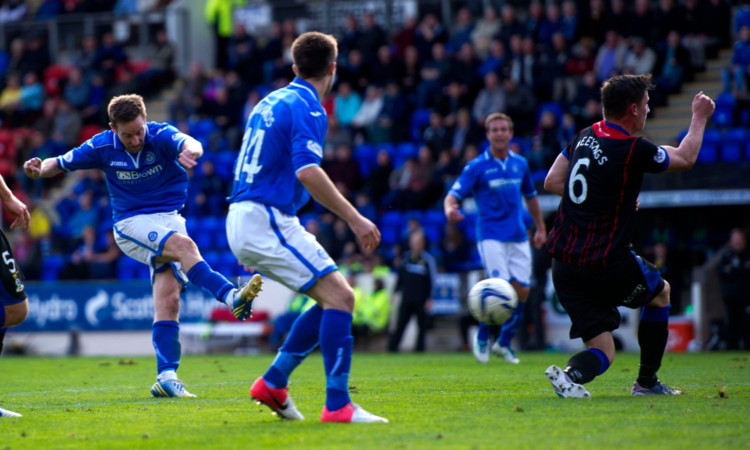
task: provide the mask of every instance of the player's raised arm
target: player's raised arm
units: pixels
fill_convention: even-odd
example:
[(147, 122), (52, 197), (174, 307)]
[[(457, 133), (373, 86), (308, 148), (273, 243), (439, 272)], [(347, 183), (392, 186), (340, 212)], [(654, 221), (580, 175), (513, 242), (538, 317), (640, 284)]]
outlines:
[(380, 233), (375, 224), (361, 215), (340, 193), (323, 170), (317, 166), (309, 166), (299, 171), (296, 176), (315, 200), (341, 218), (345, 220), (359, 241), (361, 246), (367, 249), (376, 248), (380, 242)]
[(669, 146), (664, 146), (670, 158), (669, 162), (668, 171), (681, 171), (691, 169), (696, 161), (701, 147), (704, 131), (708, 120), (713, 113), (715, 108), (714, 102), (701, 91), (694, 98), (692, 105), (692, 117), (690, 127), (687, 134), (677, 148)]
[(40, 158), (36, 157), (25, 162), (23, 167), (25, 173), (28, 177), (33, 179), (51, 177), (62, 172), (55, 158), (48, 158), (42, 161)]

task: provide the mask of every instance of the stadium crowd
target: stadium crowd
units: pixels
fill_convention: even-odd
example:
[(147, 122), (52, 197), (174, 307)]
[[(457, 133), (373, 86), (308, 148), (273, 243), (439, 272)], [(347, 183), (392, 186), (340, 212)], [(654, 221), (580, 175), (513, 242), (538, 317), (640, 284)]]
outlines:
[[(339, 41), (338, 79), (330, 96), (322, 101), (330, 117), (323, 166), (342, 193), (368, 218), (380, 226), (383, 238), (378, 252), (360, 251), (345, 223), (312, 202), (302, 211), (301, 220), (337, 262), (356, 271), (398, 266), (408, 235), (421, 227), (440, 272), (481, 268), (475, 246), (472, 215), (458, 226), (446, 223), (440, 204), (448, 188), (465, 164), (485, 148), (483, 121), (489, 113), (503, 111), (512, 117), (516, 125), (512, 148), (526, 157), (538, 183), (563, 147), (579, 129), (601, 119), (599, 85), (614, 73), (653, 73), (658, 86), (651, 101), (660, 105), (705, 67), (706, 59), (731, 46), (734, 33), (750, 22), (750, 7), (738, 7), (733, 24), (730, 4), (723, 0), (635, 0), (563, 0), (516, 6), (506, 2), (499, 8), (476, 6), (483, 2), (456, 2), (455, 16), (448, 21), (429, 11), (409, 19), (392, 31), (385, 30), (373, 12), (346, 16), (344, 27), (334, 32)], [(188, 203), (183, 213), (193, 225), (188, 229), (212, 266), (229, 276), (240, 271), (225, 242), (224, 223), (233, 165), (242, 137), (242, 128), (252, 108), (264, 95), (292, 80), (290, 45), (300, 31), (294, 19), (273, 22), (268, 34), (259, 35), (236, 22), (230, 35), (222, 40), (213, 68), (194, 62), (188, 74), (177, 76), (172, 69), (176, 50), (163, 29), (156, 32), (145, 56), (134, 60), (110, 31), (85, 37), (68, 61), (53, 61), (44, 34), (16, 34), (0, 52), (0, 173), (33, 210), (30, 233), (14, 233), (15, 255), (29, 279), (134, 278), (145, 272), (121, 256), (112, 236), (111, 211), (103, 174), (90, 170), (60, 191), (61, 179), (29, 180), (18, 168), (31, 157), (45, 158), (61, 154), (108, 126), (104, 106), (112, 96), (132, 92), (169, 101), (169, 122), (202, 142), (206, 152), (191, 177)], [(0, 9), (0, 23), (49, 17), (74, 12), (126, 11), (129, 2), (103, 2), (78, 0), (29, 2), (7, 0)], [(654, 228), (650, 248), (664, 244), (669, 252), (688, 246), (688, 251), (708, 252), (724, 241), (709, 236), (677, 235), (673, 221), (665, 220), (666, 235)], [(745, 95), (746, 88), (737, 89), (737, 96)]]

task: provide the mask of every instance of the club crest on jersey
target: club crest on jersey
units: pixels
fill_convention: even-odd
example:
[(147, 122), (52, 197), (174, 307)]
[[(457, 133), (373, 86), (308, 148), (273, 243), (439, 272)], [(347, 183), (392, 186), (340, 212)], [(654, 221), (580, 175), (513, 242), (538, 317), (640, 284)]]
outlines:
[(63, 158), (66, 162), (71, 162), (73, 159), (73, 151), (71, 150), (64, 155)]
[(321, 146), (316, 142), (312, 140), (308, 140), (307, 144), (307, 148), (314, 153), (319, 156), (322, 157), (323, 154)]
[(658, 163), (663, 163), (666, 159), (667, 154), (666, 153), (665, 149), (662, 147), (658, 147), (656, 153), (654, 157), (654, 161)]
[(155, 231), (153, 231), (149, 233), (148, 236), (149, 241), (154, 242), (156, 241), (158, 237), (158, 233)]
[(149, 164), (153, 163), (156, 159), (155, 154), (151, 152), (147, 152), (145, 156), (145, 161), (148, 165)]

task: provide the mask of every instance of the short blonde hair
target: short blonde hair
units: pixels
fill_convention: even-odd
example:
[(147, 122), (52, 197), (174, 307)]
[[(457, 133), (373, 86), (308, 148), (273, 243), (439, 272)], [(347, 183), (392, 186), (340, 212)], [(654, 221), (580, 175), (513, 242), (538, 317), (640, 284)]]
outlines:
[(489, 129), (490, 123), (496, 120), (505, 120), (508, 124), (510, 131), (513, 131), (513, 122), (511, 118), (507, 114), (501, 113), (493, 113), (488, 116), (485, 121), (485, 129)]

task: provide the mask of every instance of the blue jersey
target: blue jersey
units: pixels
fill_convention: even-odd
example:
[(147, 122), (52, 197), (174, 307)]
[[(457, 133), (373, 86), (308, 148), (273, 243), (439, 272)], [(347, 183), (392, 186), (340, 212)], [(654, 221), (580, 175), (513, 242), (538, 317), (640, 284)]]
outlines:
[(323, 144), (327, 129), (327, 115), (320, 103), (317, 92), (312, 85), (296, 77), (293, 82), (281, 89), (272, 92), (257, 104), (248, 119), (240, 153), (235, 163), (233, 190), (227, 201), (232, 203), (250, 200), (274, 207), (293, 216), (311, 197), (297, 178), (297, 172), (307, 167), (321, 165)]
[(528, 240), (527, 228), (524, 222), (524, 209), (521, 197), (531, 198), (537, 195), (526, 159), (510, 151), (506, 160), (498, 160), (487, 150), (467, 164), (449, 192), (460, 201), (470, 193), (474, 196), (478, 211), (476, 224), (478, 240), (490, 239), (506, 242), (519, 242)]
[(127, 151), (113, 131), (107, 130), (96, 135), (81, 145), (56, 158), (59, 168), (66, 172), (82, 169), (100, 169), (105, 173), (115, 222), (122, 220), (135, 215), (177, 211), (182, 209), (187, 199), (188, 175), (184, 168), (176, 161), (187, 136), (168, 124), (148, 122), (143, 147), (139, 153), (133, 154)]

